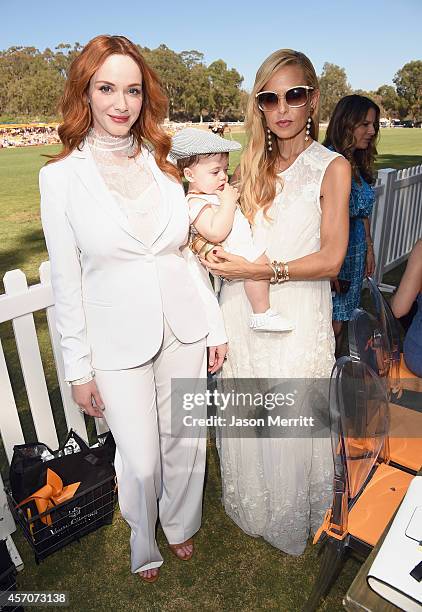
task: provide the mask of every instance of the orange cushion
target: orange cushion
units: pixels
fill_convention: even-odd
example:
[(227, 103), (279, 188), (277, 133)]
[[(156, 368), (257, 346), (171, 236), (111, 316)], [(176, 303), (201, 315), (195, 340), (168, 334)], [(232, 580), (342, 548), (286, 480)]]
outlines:
[(358, 500), (350, 511), (348, 517), (347, 532), (374, 547), (402, 500), (414, 476), (385, 464), (379, 464), (372, 478)]
[(408, 369), (405, 363), (403, 354), (401, 354), (400, 367), (400, 377), (402, 384), (402, 388), (417, 391), (422, 393), (422, 378), (417, 376)]
[(422, 413), (416, 411), (411, 409), (390, 403), (390, 425), (389, 448), (389, 454), (390, 460), (401, 466), (411, 469), (416, 472), (422, 467), (422, 437), (415, 436), (422, 433)]

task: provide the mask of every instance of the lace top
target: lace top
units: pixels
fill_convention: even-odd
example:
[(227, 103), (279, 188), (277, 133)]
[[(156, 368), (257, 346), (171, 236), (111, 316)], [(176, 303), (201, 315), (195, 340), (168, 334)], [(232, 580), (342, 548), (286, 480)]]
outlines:
[(116, 137), (99, 135), (92, 129), (86, 138), (97, 166), (107, 186), (114, 197), (121, 211), (127, 218), (135, 235), (145, 244), (150, 245), (155, 231), (161, 220), (163, 212), (163, 204), (159, 188), (151, 170), (141, 155), (134, 157), (135, 144), (132, 136)]

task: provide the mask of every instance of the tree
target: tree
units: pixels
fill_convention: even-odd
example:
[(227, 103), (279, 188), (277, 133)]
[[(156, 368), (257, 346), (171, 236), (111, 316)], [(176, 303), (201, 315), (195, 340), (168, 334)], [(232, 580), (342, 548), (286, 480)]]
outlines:
[(405, 103), (402, 107), (407, 107), (407, 111), (413, 119), (418, 119), (422, 118), (422, 60), (417, 60), (406, 63), (396, 74), (393, 79), (397, 89), (398, 97)]
[(168, 48), (166, 45), (162, 44), (156, 50), (140, 49), (149, 65), (158, 73), (168, 97), (169, 101), (169, 116), (172, 120), (178, 113), (184, 111), (181, 102), (188, 78), (188, 70), (180, 55)]
[(390, 114), (395, 113), (398, 109), (399, 102), (397, 93), (394, 87), (387, 84), (383, 84), (377, 89), (375, 93), (379, 98), (384, 109)]
[[(169, 114), (172, 119), (185, 119), (200, 118), (213, 112), (218, 116), (226, 116), (235, 117), (241, 114), (240, 88), (243, 78), (235, 69), (228, 69), (226, 63), (220, 60), (207, 67), (202, 52), (195, 50), (187, 50), (176, 53), (163, 44), (156, 49), (138, 47), (148, 64), (157, 72), (169, 100)], [(14, 46), (0, 52), (0, 107), (2, 115), (16, 119), (46, 119), (57, 118), (57, 107), (71, 63), (83, 49), (78, 41), (72, 45), (62, 42), (53, 49), (48, 48), (41, 52), (34, 47), (26, 47)]]
[(239, 114), (240, 98), (240, 87), (243, 81), (243, 77), (239, 74), (237, 70), (233, 69), (228, 70), (227, 65), (222, 59), (212, 62), (208, 68), (208, 74), (210, 82), (210, 110), (217, 119), (230, 115)]
[[(68, 71), (71, 63), (82, 50), (83, 46), (79, 42), (75, 42), (73, 48), (72, 48), (70, 44), (65, 43), (61, 43), (55, 47), (56, 53), (52, 55), (52, 59), (55, 69), (66, 79), (68, 75)], [(49, 49), (46, 49), (44, 53), (51, 52)]]
[(210, 82), (207, 68), (204, 64), (200, 63), (192, 66), (191, 70), (190, 70), (186, 89), (183, 96), (184, 102), (184, 109), (186, 114), (186, 118), (192, 119), (198, 117), (201, 122), (204, 115), (207, 115), (210, 104)]
[(239, 118), (243, 119), (245, 117), (246, 113), (247, 106), (249, 99), (250, 94), (245, 90), (241, 88), (240, 93), (240, 102), (239, 106), (240, 116)]
[(336, 104), (343, 97), (351, 93), (351, 88), (347, 81), (345, 70), (337, 65), (327, 62), (325, 62), (319, 81), (321, 96), (320, 112), (322, 120), (329, 120)]
[(0, 104), (3, 114), (15, 116), (46, 118), (56, 115), (57, 104), (63, 89), (64, 79), (55, 67), (53, 59), (55, 55), (48, 49), (43, 53), (33, 47), (12, 47), (0, 53), (0, 79), (4, 86), (0, 95)]
[(374, 95), (374, 92), (361, 89), (357, 89), (352, 91), (352, 93), (358, 95), (366, 97), (370, 99), (373, 99)]
[(195, 50), (188, 51), (183, 51), (179, 54), (185, 66), (190, 70), (195, 66), (199, 65), (203, 65), (204, 54)]

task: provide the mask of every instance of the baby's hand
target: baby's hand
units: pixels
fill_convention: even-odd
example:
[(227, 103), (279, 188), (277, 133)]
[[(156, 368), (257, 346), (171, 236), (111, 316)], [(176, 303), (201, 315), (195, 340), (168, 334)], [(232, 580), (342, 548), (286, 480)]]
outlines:
[(226, 182), (223, 190), (216, 190), (215, 193), (218, 197), (221, 205), (223, 205), (235, 207), (239, 198), (239, 193), (237, 188), (233, 186)]

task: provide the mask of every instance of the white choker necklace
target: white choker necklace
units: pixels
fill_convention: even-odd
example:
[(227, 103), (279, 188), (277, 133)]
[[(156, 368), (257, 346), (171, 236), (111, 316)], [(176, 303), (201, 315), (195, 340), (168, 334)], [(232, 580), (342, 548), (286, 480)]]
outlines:
[(99, 134), (92, 129), (88, 133), (87, 140), (90, 147), (98, 151), (105, 151), (110, 152), (125, 151), (129, 154), (131, 153), (134, 146), (134, 139), (133, 135), (129, 134), (125, 136), (116, 136)]

